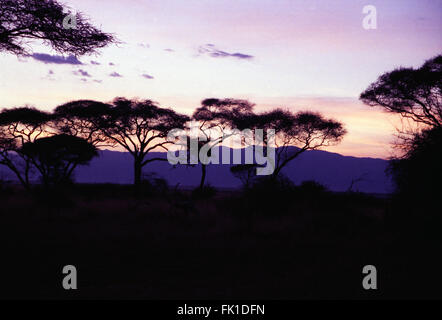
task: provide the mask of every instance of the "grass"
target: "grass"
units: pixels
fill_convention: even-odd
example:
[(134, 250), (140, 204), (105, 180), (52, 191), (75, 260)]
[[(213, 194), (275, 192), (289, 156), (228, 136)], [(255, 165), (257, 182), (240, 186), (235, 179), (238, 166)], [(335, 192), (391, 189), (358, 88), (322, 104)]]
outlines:
[[(435, 276), (440, 270), (434, 251), (438, 244), (418, 235), (404, 234), (392, 227), (388, 220), (389, 214), (394, 208), (389, 198), (382, 199), (361, 194), (335, 194), (320, 190), (289, 189), (282, 193), (268, 190), (268, 195), (263, 197), (262, 190), (245, 192), (236, 191), (212, 192), (205, 196), (182, 190), (156, 192), (152, 189), (136, 190), (129, 186), (103, 185), (79, 185), (63, 190), (38, 190), (28, 193), (18, 189), (4, 189), (0, 194), (0, 228), (2, 248), (2, 297), (7, 298), (69, 298), (218, 299), (316, 299), (429, 298), (441, 297)], [(368, 264), (377, 266), (379, 290), (366, 292), (362, 287), (362, 267)], [(62, 267), (69, 264), (76, 266), (78, 273), (78, 290), (66, 291), (62, 289)]]

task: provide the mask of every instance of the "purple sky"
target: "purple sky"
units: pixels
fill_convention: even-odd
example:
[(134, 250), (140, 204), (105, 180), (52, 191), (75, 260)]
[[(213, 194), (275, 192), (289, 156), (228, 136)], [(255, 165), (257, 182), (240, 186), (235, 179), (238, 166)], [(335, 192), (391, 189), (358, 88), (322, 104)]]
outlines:
[[(340, 145), (329, 150), (349, 155), (381, 157), (389, 157), (395, 118), (362, 105), (357, 100), (358, 95), (382, 73), (399, 66), (419, 66), (427, 59), (442, 52), (442, 0), (383, 0), (379, 1), (339, 0), (228, 0), (143, 0), (66, 0), (72, 8), (86, 13), (95, 24), (116, 35), (123, 43), (103, 49), (99, 56), (69, 57), (54, 57), (55, 53), (38, 43), (34, 46), (34, 56), (21, 60), (10, 54), (0, 54), (2, 77), (0, 81), (0, 108), (29, 104), (48, 110), (64, 102), (75, 99), (93, 99), (107, 101), (117, 96), (149, 98), (188, 114), (206, 97), (226, 97), (247, 98), (256, 103), (259, 110), (279, 106), (297, 110), (315, 110), (343, 121), (350, 132)], [(377, 30), (365, 30), (362, 26), (362, 8), (369, 3), (377, 8)]]

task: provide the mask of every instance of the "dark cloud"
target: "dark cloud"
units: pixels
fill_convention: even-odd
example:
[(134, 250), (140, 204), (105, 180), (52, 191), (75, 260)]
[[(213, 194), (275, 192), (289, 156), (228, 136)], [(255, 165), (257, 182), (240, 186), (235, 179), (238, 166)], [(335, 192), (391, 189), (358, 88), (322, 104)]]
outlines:
[(112, 77), (122, 77), (122, 75), (116, 72), (111, 73), (109, 76)]
[(224, 51), (220, 50), (213, 44), (207, 44), (203, 46), (200, 46), (198, 50), (199, 54), (206, 55), (208, 55), (214, 58), (221, 58), (230, 57), (239, 59), (244, 60), (249, 60), (254, 58), (254, 56), (242, 53), (237, 52), (235, 53), (231, 53)]
[(48, 73), (49, 75), (53, 75), (54, 73), (54, 71), (53, 70), (49, 70)]
[(154, 77), (148, 74), (142, 74), (141, 76), (147, 79), (154, 79)]
[(96, 61), (92, 60), (89, 62), (93, 65), (100, 65), (102, 64)]
[(241, 59), (252, 59), (253, 57), (253, 56), (245, 54), (239, 53), (232, 53), (234, 54), (230, 54), (230, 56)]
[(109, 66), (114, 66), (115, 65), (112, 61), (111, 63), (110, 61)]
[(34, 53), (30, 56), (34, 59), (41, 62), (48, 64), (48, 63), (53, 64), (65, 64), (78, 65), (82, 65), (82, 62), (78, 60), (75, 56), (71, 55), (67, 57), (52, 55), (41, 53)]
[(92, 77), (88, 72), (82, 69), (78, 69), (78, 71), (74, 71), (73, 74), (78, 75), (85, 77)]

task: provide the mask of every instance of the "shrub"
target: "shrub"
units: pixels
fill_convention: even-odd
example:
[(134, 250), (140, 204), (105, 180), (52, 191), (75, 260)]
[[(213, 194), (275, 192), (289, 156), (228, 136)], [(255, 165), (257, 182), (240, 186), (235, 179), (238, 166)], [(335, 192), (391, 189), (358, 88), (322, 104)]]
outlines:
[(295, 187), (291, 181), (291, 180), (284, 176), (281, 175), (276, 177), (268, 177), (268, 176), (256, 179), (255, 183), (248, 189), (244, 193), (244, 199), (247, 209), (259, 214), (277, 216), (288, 213), (288, 211), (294, 208), (292, 203)]
[(302, 182), (298, 189), (300, 191), (303, 193), (312, 195), (321, 194), (328, 191), (327, 187), (313, 180), (307, 180)]
[(170, 190), (167, 180), (163, 178), (158, 177), (155, 173), (144, 174), (142, 178), (140, 185), (136, 187), (137, 189), (137, 194), (143, 195), (158, 196), (167, 195)]
[(206, 185), (201, 188), (197, 188), (192, 191), (192, 196), (193, 198), (206, 199), (211, 198), (215, 196), (217, 192), (216, 188), (210, 185)]

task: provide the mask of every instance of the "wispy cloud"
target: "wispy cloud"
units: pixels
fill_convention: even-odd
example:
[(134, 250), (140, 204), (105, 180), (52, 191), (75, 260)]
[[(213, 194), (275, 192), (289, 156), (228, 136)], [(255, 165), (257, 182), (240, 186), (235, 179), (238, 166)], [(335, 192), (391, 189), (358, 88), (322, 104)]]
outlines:
[(142, 74), (141, 76), (147, 79), (154, 79), (154, 77), (148, 74)]
[(47, 74), (45, 74), (47, 75), (41, 78), (43, 79), (53, 81), (55, 80), (54, 76), (55, 74), (53, 70), (51, 69), (49, 69)]
[(41, 53), (34, 53), (30, 56), (35, 60), (48, 64), (65, 64), (78, 65), (82, 65), (82, 62), (78, 60), (75, 56), (71, 55), (67, 57), (62, 56), (52, 55)]
[(78, 69), (77, 71), (73, 71), (73, 74), (78, 75), (85, 77), (92, 77), (88, 72), (82, 69)]
[(170, 48), (166, 48), (165, 50), (164, 48), (164, 51), (169, 52), (175, 52), (175, 50)]
[(114, 66), (116, 65), (112, 62), (109, 62), (109, 66)]
[(117, 72), (114, 72), (109, 75), (111, 77), (124, 77), (122, 75)]
[(150, 48), (150, 45), (147, 43), (138, 43), (138, 46), (141, 47), (146, 48)]
[(199, 54), (204, 55), (209, 55), (210, 57), (217, 58), (223, 58), (228, 57), (235, 58), (243, 60), (249, 60), (254, 58), (254, 56), (247, 54), (237, 52), (235, 53), (230, 53), (219, 49), (213, 44), (207, 44), (203, 46), (200, 46), (198, 50)]
[(100, 65), (102, 64), (96, 61), (92, 60), (89, 62), (93, 65)]

